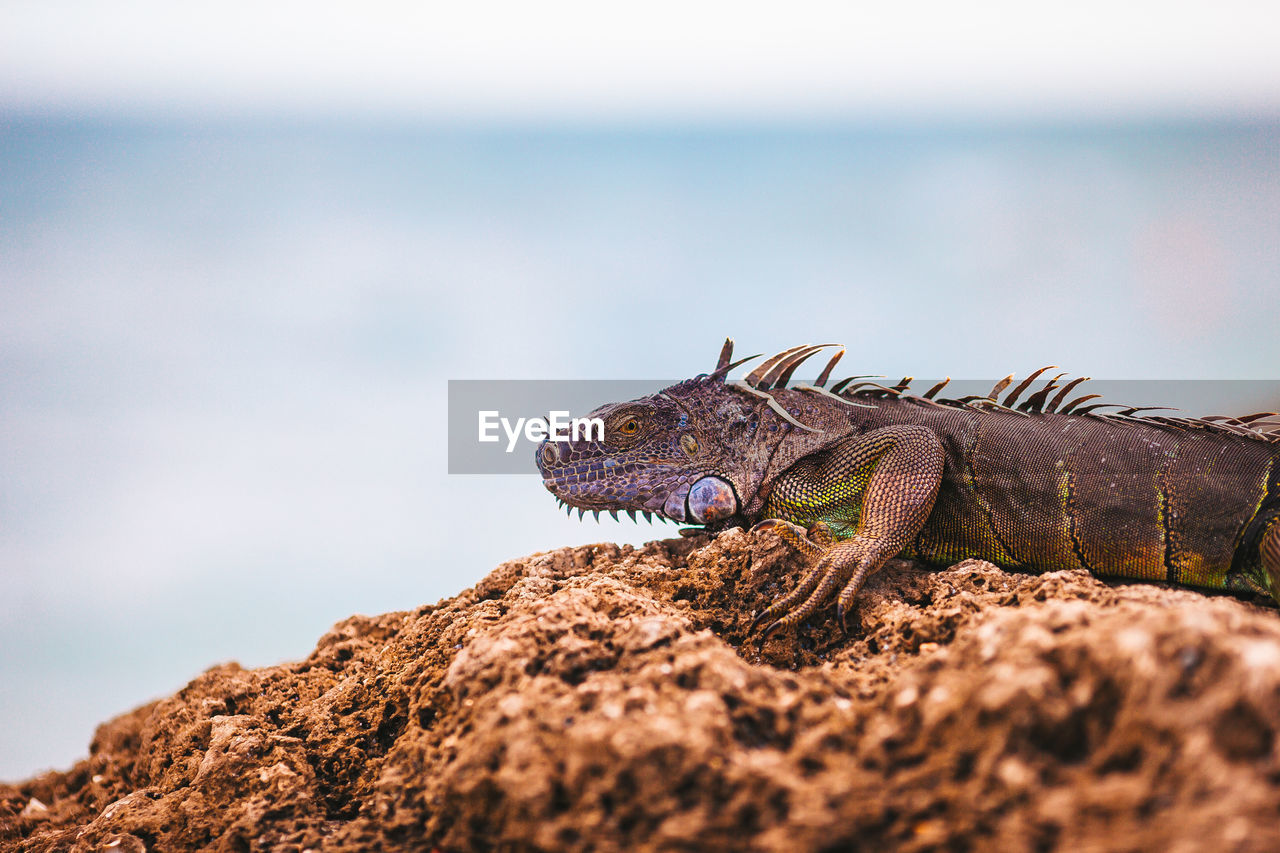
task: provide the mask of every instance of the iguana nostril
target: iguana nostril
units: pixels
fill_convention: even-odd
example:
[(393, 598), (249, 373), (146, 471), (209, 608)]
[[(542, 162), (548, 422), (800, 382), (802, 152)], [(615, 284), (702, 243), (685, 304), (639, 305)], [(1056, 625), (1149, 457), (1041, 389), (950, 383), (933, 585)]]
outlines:
[(549, 467), (555, 465), (558, 461), (558, 453), (553, 443), (548, 440), (544, 440), (539, 452), (543, 465)]

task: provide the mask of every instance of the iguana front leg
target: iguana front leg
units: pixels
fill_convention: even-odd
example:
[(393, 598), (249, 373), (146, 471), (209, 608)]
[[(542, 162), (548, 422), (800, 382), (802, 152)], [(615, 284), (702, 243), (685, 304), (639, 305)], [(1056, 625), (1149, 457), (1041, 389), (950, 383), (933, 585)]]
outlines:
[[(923, 426), (905, 425), (883, 428), (852, 437), (831, 448), (801, 460), (777, 480), (765, 507), (766, 518), (752, 530), (771, 530), (818, 562), (795, 589), (758, 615), (756, 624), (780, 616), (765, 630), (765, 636), (779, 629), (792, 627), (808, 617), (840, 586), (837, 614), (844, 628), (846, 613), (865, 580), (901, 550), (917, 535), (933, 508), (942, 477), (946, 454), (936, 434)], [(811, 525), (807, 531), (797, 524)]]

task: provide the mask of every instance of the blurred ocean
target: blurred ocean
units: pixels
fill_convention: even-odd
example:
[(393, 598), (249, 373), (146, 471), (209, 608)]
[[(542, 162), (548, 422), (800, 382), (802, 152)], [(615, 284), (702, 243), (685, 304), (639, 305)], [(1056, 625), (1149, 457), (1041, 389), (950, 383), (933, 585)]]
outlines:
[(728, 333), (745, 354), (807, 342), (845, 342), (848, 372), (992, 379), (1050, 364), (1099, 378), (1248, 379), (1280, 377), (1280, 124), (1266, 122), (1060, 125), (745, 126), (626, 128), (256, 122), (154, 123), (6, 115), (0, 124), (0, 778), (12, 779), (83, 756), (95, 723), (176, 689), (207, 666), (234, 658), (249, 667), (303, 656), (328, 625), (352, 613), (411, 608), (468, 587), (504, 558), (598, 539), (639, 542), (673, 530), (565, 519), (535, 477), (446, 475), (446, 379), (679, 378), (708, 369)]

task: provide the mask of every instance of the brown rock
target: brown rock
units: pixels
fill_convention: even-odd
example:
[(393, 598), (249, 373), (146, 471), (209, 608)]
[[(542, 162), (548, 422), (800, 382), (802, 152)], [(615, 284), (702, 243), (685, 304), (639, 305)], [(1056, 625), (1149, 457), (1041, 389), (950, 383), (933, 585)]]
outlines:
[(732, 530), (718, 538), (654, 542), (642, 549), (604, 545), (554, 551), (503, 564), (472, 590), (418, 611), (348, 619), (327, 633), (304, 662), (247, 671), (233, 664), (212, 668), (178, 693), (101, 726), (85, 762), (0, 790), (0, 847), (22, 851), (89, 850), (686, 850), (816, 851), (849, 849), (1280, 850), (1280, 614), (1251, 603), (1146, 585), (1108, 585), (1082, 572), (1014, 576), (975, 560), (938, 572), (895, 561), (863, 593), (846, 639), (826, 608), (801, 629), (760, 644), (748, 630), (752, 615), (795, 582), (802, 567), (775, 544)]

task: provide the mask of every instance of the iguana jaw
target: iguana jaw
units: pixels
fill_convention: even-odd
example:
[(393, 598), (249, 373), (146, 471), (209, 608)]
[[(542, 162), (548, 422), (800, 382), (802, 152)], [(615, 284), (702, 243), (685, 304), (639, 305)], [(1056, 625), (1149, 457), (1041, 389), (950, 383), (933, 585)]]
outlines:
[(650, 460), (620, 461), (604, 454), (582, 462), (562, 465), (557, 446), (546, 440), (538, 449), (537, 458), (544, 485), (561, 503), (583, 511), (619, 511), (651, 513), (665, 519), (690, 524), (703, 524), (719, 522), (738, 513), (739, 501), (733, 486), (724, 478), (712, 473)]

